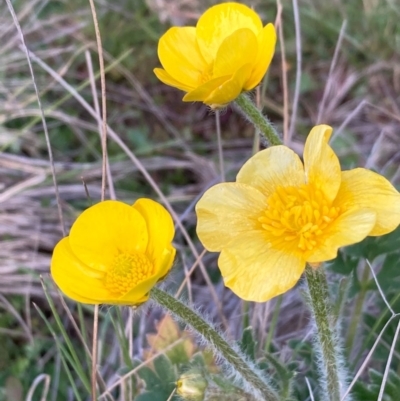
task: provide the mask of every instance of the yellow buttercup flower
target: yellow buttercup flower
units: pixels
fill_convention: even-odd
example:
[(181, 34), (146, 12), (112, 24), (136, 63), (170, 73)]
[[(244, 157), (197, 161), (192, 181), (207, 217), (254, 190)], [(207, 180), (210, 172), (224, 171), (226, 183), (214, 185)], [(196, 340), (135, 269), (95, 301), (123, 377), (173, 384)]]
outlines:
[(393, 231), (400, 223), (400, 194), (385, 178), (378, 174), (363, 168), (341, 171), (339, 160), (328, 143), (332, 130), (328, 125), (320, 125), (313, 128), (306, 141), (304, 152), (304, 165), (296, 154), (286, 146), (275, 146), (257, 153), (245, 163), (239, 172), (235, 183), (221, 183), (207, 190), (196, 206), (198, 219), (197, 234), (207, 250), (220, 253), (218, 264), (227, 287), (231, 288), (238, 296), (246, 300), (262, 302), (287, 291), (295, 285), (303, 272), (307, 262), (314, 266), (336, 257), (338, 248), (359, 242), (367, 236), (379, 236)]
[(185, 400), (196, 401), (204, 401), (205, 397), (205, 393), (208, 386), (208, 382), (206, 378), (201, 369), (195, 367), (190, 369), (186, 372), (180, 376), (176, 384), (176, 393), (180, 396)]
[(58, 286), (67, 296), (79, 302), (91, 304), (109, 304), (136, 305), (144, 302), (148, 299), (151, 288), (170, 271), (175, 255), (175, 249), (171, 244), (174, 234), (174, 225), (170, 215), (163, 206), (149, 199), (138, 199), (132, 206), (119, 201), (108, 200), (87, 208), (77, 219), (70, 230), (70, 235), (62, 239), (55, 247), (51, 262), (51, 275)]
[(158, 47), (158, 55), (164, 69), (158, 68), (154, 69), (156, 76), (164, 83), (187, 92), (182, 101), (201, 101), (213, 107), (222, 106), (232, 101), (243, 91), (249, 91), (258, 85), (265, 74), (273, 57), (276, 40), (276, 35), (274, 27), (271, 23), (263, 27), (260, 17), (251, 9), (243, 4), (229, 2), (210, 7), (199, 19), (196, 27), (172, 27), (161, 37)]

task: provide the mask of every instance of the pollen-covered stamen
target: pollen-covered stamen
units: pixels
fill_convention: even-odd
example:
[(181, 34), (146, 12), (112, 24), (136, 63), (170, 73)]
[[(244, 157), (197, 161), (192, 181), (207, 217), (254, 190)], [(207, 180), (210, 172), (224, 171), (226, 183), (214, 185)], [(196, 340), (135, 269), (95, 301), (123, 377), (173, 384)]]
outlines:
[(268, 198), (268, 207), (263, 215), (259, 219), (263, 227), (270, 235), (270, 240), (282, 240), (285, 242), (295, 243), (301, 251), (308, 252), (318, 246), (330, 224), (338, 217), (340, 211), (339, 208), (331, 205), (322, 192), (311, 184), (306, 184), (299, 187), (278, 187), (276, 191)]
[(145, 254), (141, 253), (119, 253), (115, 258), (113, 263), (106, 275), (105, 281), (105, 285), (108, 290), (115, 295), (121, 296), (125, 294), (137, 285), (142, 282), (153, 274), (153, 265)]

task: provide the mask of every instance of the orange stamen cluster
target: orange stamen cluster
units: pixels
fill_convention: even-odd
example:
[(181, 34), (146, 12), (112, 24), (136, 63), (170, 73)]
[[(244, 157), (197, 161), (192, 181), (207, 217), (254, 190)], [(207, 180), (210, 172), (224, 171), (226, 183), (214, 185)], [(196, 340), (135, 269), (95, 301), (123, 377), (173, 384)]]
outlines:
[(329, 225), (338, 217), (340, 210), (338, 207), (332, 206), (325, 196), (322, 191), (316, 188), (311, 184), (305, 184), (299, 187), (278, 187), (274, 193), (268, 198), (268, 207), (263, 216), (258, 219), (267, 233), (268, 239), (272, 246), (278, 241), (281, 247), (285, 243), (293, 250), (293, 245), (301, 252), (305, 254), (311, 251), (319, 246)]
[(153, 274), (153, 266), (146, 255), (141, 253), (127, 254), (129, 253), (120, 253), (115, 257), (113, 265), (107, 273), (105, 280), (105, 285), (110, 292), (121, 296), (127, 293), (131, 289), (149, 277)]

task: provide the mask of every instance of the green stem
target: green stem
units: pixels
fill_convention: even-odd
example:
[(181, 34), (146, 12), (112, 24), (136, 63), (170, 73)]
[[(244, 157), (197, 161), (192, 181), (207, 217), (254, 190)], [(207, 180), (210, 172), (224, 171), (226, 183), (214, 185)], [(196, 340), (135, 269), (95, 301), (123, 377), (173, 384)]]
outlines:
[(173, 314), (183, 322), (190, 326), (207, 341), (208, 344), (213, 347), (216, 352), (227, 361), (242, 378), (253, 390), (254, 395), (266, 401), (278, 401), (278, 397), (270, 385), (263, 379), (254, 366), (250, 366), (244, 358), (241, 353), (232, 348), (226, 340), (206, 321), (198, 314), (182, 302), (163, 290), (154, 287), (150, 292), (150, 297), (158, 304)]
[(348, 332), (348, 335), (346, 343), (346, 347), (350, 356), (353, 346), (354, 342), (357, 332), (358, 325), (362, 318), (363, 307), (366, 296), (368, 291), (368, 287), (369, 269), (367, 265), (364, 265), (364, 270), (363, 275), (361, 281), (361, 287), (356, 299), (353, 311), (352, 317), (350, 320), (350, 324)]
[(325, 398), (330, 401), (340, 401), (340, 393), (339, 366), (338, 362), (339, 356), (339, 352), (338, 345), (336, 340), (332, 321), (331, 308), (329, 302), (329, 292), (325, 273), (322, 266), (316, 269), (307, 266), (306, 271), (306, 275), (311, 303), (312, 310), (316, 324), (318, 341), (322, 355), (318, 362), (320, 366), (322, 377), (323, 390), (325, 394)]
[(250, 325), (250, 302), (248, 301), (243, 300), (242, 303), (243, 324), (243, 329), (245, 329), (249, 327)]
[(269, 325), (269, 328), (267, 338), (265, 342), (264, 349), (265, 352), (269, 352), (275, 330), (277, 326), (279, 315), (280, 310), (283, 299), (283, 296), (279, 296), (278, 295), (277, 300), (271, 321)]
[(256, 106), (249, 98), (246, 94), (241, 94), (236, 98), (235, 103), (237, 107), (241, 112), (257, 129), (265, 138), (270, 146), (281, 145), (282, 141), (279, 135), (268, 119), (261, 112)]

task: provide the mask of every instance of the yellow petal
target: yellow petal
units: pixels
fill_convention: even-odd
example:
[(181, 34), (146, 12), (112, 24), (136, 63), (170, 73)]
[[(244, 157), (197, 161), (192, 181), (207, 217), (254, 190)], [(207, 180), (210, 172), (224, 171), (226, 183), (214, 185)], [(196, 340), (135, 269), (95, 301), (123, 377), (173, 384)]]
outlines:
[(252, 67), (250, 63), (244, 65), (236, 71), (232, 78), (228, 80), (219, 86), (205, 99), (202, 101), (206, 104), (211, 105), (211, 107), (221, 107), (236, 99), (242, 91), (244, 83), (248, 76), (250, 75)]
[(328, 232), (324, 234), (324, 238), (319, 249), (315, 249), (307, 259), (308, 262), (312, 263), (316, 263), (334, 259), (337, 255), (337, 250), (341, 247), (357, 243), (361, 241), (368, 235), (375, 224), (376, 219), (376, 215), (374, 211), (367, 209), (354, 208), (356, 209), (349, 210), (338, 217), (329, 228)]
[(304, 150), (304, 165), (307, 183), (312, 183), (324, 193), (326, 198), (330, 201), (334, 200), (340, 187), (341, 175), (340, 164), (336, 155), (332, 149), (328, 144), (328, 142), (332, 132), (332, 128), (326, 125), (318, 125), (313, 128), (307, 138)]
[(172, 245), (169, 245), (169, 246), (165, 248), (159, 256), (158, 260), (155, 262), (156, 268), (157, 281), (161, 280), (168, 274), (172, 267), (175, 258), (176, 250)]
[(274, 146), (257, 153), (246, 162), (240, 170), (237, 176), (237, 182), (246, 184), (256, 188), (267, 197), (274, 193), (279, 186), (299, 186), (304, 184), (304, 172), (302, 163), (299, 157), (290, 149), (284, 146)]
[(197, 222), (197, 233), (204, 246), (210, 251), (219, 251), (223, 248), (233, 246), (238, 242), (240, 243), (243, 237), (250, 238), (261, 236), (263, 232), (260, 223), (257, 221), (260, 214), (266, 207), (266, 198), (262, 193), (247, 185), (235, 183), (222, 183), (214, 186), (207, 190), (199, 201), (196, 206)]
[(291, 289), (298, 281), (305, 268), (305, 261), (291, 254), (269, 248), (267, 243), (260, 237), (256, 240), (243, 237), (242, 242), (233, 247), (223, 249), (218, 260), (218, 265), (221, 271), (226, 286), (242, 299), (257, 302), (264, 302)]
[(175, 80), (186, 86), (193, 88), (197, 88), (202, 73), (207, 70), (207, 65), (200, 52), (196, 40), (196, 29), (193, 27), (172, 27), (160, 38), (158, 46), (158, 55), (162, 65), (168, 74)]
[(138, 200), (131, 206), (139, 212), (146, 221), (149, 238), (147, 246), (146, 253), (155, 266), (156, 276), (164, 276), (171, 267), (175, 250), (171, 245), (175, 233), (174, 224), (171, 216), (167, 210), (160, 204), (150, 199), (143, 198)]
[(257, 37), (262, 28), (262, 23), (258, 15), (253, 10), (246, 6), (238, 3), (229, 2), (213, 6), (206, 11), (200, 18), (196, 26), (196, 34), (198, 43), (205, 60), (209, 63), (213, 62), (216, 57), (217, 52), (223, 41), (235, 31), (242, 28), (249, 28)]
[(188, 93), (181, 99), (185, 102), (199, 101), (203, 101), (211, 95), (217, 88), (230, 79), (230, 76), (224, 76), (222, 77), (214, 78)]
[(69, 237), (65, 237), (57, 244), (53, 252), (51, 263), (51, 274), (58, 287), (70, 298), (79, 302), (94, 304), (99, 304), (109, 299), (109, 292), (103, 287), (103, 273), (94, 274), (92, 269), (78, 260), (72, 252), (69, 243)]
[[(235, 74), (242, 66), (251, 62), (256, 58), (258, 49), (257, 36), (249, 29), (243, 28), (235, 31), (222, 42), (217, 52), (213, 70), (213, 77), (215, 77)], [(247, 81), (248, 78), (244, 80)]]
[(172, 265), (174, 259), (175, 253), (175, 249), (169, 244), (169, 248), (164, 250), (162, 257), (159, 258), (165, 265), (159, 265), (158, 268), (153, 275), (140, 282), (127, 293), (119, 298), (118, 299), (118, 304), (132, 305), (136, 305), (145, 302), (149, 297), (149, 293), (152, 288), (168, 273)]
[(152, 276), (143, 281), (133, 288), (126, 294), (118, 299), (118, 304), (132, 305), (136, 305), (145, 302), (149, 297), (149, 293), (151, 289), (155, 286), (158, 280), (157, 276)]
[(335, 203), (344, 208), (350, 208), (354, 207), (361, 208), (368, 208), (376, 213), (376, 222), (369, 235), (374, 236), (378, 236), (386, 234), (396, 229), (400, 222), (400, 194), (386, 178), (374, 172), (361, 168), (351, 170), (342, 172), (342, 181)]
[(51, 263), (51, 274), (54, 280), (63, 293), (75, 301), (90, 304), (136, 305), (142, 303), (147, 299), (146, 295), (155, 284), (158, 278), (154, 276), (135, 287), (127, 294), (123, 297), (119, 298), (109, 292), (104, 285), (104, 275), (98, 272), (98, 277), (95, 276), (90, 268), (77, 259), (71, 250), (68, 236), (57, 244), (54, 250)]
[(118, 252), (128, 253), (133, 252), (144, 252), (147, 246), (148, 240), (147, 226), (145, 221), (139, 212), (130, 206), (122, 202), (109, 200), (97, 204), (85, 210), (77, 219), (71, 228), (69, 240), (72, 251), (79, 260), (83, 263), (94, 269), (105, 271), (112, 264), (115, 257)]
[(164, 70), (160, 68), (155, 68), (153, 71), (159, 80), (165, 84), (179, 89), (186, 92), (193, 90), (193, 87), (191, 87), (180, 82), (174, 79)]
[[(139, 306), (144, 303), (149, 299), (150, 293), (151, 292), (147, 292), (140, 298), (139, 298), (136, 296), (132, 297), (134, 298), (134, 301), (129, 300), (124, 298), (124, 299), (121, 298), (118, 302), (119, 305), (126, 305)], [(151, 286), (150, 290), (152, 288)]]
[(276, 34), (274, 26), (271, 23), (266, 25), (260, 33), (257, 38), (258, 44), (258, 49), (257, 56), (253, 63), (254, 67), (251, 75), (249, 79), (245, 82), (244, 89), (246, 90), (250, 90), (257, 86), (260, 83), (268, 69), (275, 51), (276, 39)]

